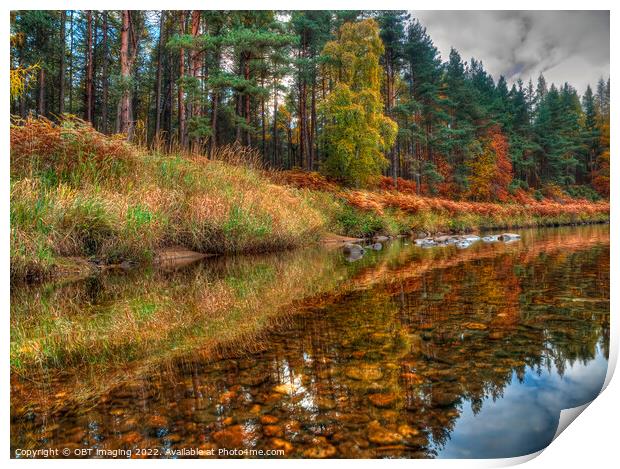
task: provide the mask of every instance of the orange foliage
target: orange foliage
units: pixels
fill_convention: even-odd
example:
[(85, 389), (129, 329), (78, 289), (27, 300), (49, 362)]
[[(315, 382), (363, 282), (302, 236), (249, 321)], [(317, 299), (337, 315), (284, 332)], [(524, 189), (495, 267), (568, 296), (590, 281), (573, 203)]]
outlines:
[(609, 150), (605, 150), (599, 157), (599, 169), (595, 172), (593, 177), (592, 184), (596, 191), (602, 196), (608, 198), (610, 195), (610, 154)]
[(508, 186), (512, 180), (513, 175), (511, 162), (508, 155), (508, 141), (498, 126), (494, 126), (488, 130), (487, 135), (483, 141), (483, 151), (481, 155), (477, 155), (469, 165), (472, 174), (469, 179), (471, 187), (470, 186), (469, 196), (475, 200), (497, 200), (504, 203), (508, 198)]
[[(416, 195), (415, 183), (398, 178), (399, 189), (395, 190), (391, 178), (383, 177), (377, 190), (346, 190), (318, 173), (310, 173), (299, 170), (268, 172), (270, 178), (276, 183), (291, 185), (295, 187), (331, 192), (338, 195), (357, 208), (381, 214), (387, 209), (396, 208), (408, 213), (414, 213), (427, 211), (442, 212), (452, 215), (471, 214), (508, 217), (521, 215), (542, 216), (556, 216), (564, 214), (575, 215), (605, 213), (609, 213), (609, 202), (591, 202), (586, 200), (563, 197), (563, 199), (538, 201), (529, 193), (520, 188), (511, 197), (507, 192), (503, 195), (505, 203), (458, 201), (443, 197), (429, 197)], [(502, 149), (500, 142), (497, 148)]]
[(59, 174), (71, 171), (78, 165), (87, 163), (99, 169), (113, 165), (115, 161), (122, 160), (130, 164), (135, 150), (126, 141), (124, 136), (120, 135), (109, 137), (98, 132), (88, 123), (76, 118), (65, 118), (60, 124), (56, 124), (43, 117), (29, 117), (23, 120), (17, 118), (12, 124), (10, 130), (11, 162), (11, 171), (19, 173), (25, 171), (35, 162), (42, 168), (48, 168)]
[(571, 198), (566, 194), (564, 192), (560, 186), (552, 183), (548, 183), (542, 187), (541, 192), (545, 198), (555, 201), (555, 202), (566, 203), (571, 201)]
[(511, 203), (472, 202), (458, 201), (442, 198), (425, 197), (395, 192), (350, 191), (342, 194), (345, 199), (352, 205), (364, 210), (371, 210), (381, 214), (386, 208), (396, 208), (409, 213), (415, 213), (425, 211), (444, 212), (451, 215), (470, 214), (504, 216), (532, 215), (537, 216), (556, 216), (566, 214), (572, 215), (605, 213), (609, 213), (609, 201), (592, 202), (575, 198), (563, 203), (547, 200), (537, 201), (522, 191), (517, 191), (517, 195)]
[(307, 172), (300, 170), (287, 170), (285, 171), (273, 171), (267, 174), (275, 183), (288, 185), (299, 188), (304, 188), (329, 192), (336, 192), (340, 190), (340, 187), (335, 183), (329, 180), (324, 176), (316, 172)]
[(403, 193), (417, 194), (415, 182), (408, 180), (404, 179), (400, 177), (397, 180), (398, 187), (399, 188), (395, 189), (394, 184), (393, 178), (385, 176), (381, 176), (380, 183), (379, 187), (383, 190), (397, 190)]
[(604, 149), (599, 156), (597, 161), (598, 167), (596, 171), (594, 171), (592, 182), (593, 187), (598, 191), (601, 196), (608, 198), (610, 194), (610, 129), (609, 114), (602, 119), (601, 128), (601, 136), (600, 141), (601, 145)]

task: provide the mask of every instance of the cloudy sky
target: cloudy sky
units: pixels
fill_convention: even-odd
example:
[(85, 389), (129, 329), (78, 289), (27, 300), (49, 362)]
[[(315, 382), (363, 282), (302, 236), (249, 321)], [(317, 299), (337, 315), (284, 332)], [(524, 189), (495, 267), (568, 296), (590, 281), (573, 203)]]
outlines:
[(419, 18), (439, 50), (444, 61), (448, 58), (451, 46), (456, 48), (465, 61), (473, 57), (482, 61), (485, 68), (496, 80), (502, 73), (511, 83), (520, 77), (526, 82), (531, 76), (535, 84), (539, 72), (543, 73), (548, 83), (561, 84), (568, 80), (581, 94), (589, 83), (594, 87), (600, 77), (609, 78), (610, 41), (609, 36), (609, 12), (605, 11), (413, 11), (412, 16)]

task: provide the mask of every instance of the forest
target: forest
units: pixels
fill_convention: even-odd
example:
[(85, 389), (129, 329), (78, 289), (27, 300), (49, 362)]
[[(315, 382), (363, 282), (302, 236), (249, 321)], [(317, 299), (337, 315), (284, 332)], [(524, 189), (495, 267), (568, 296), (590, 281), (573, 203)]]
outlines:
[(209, 155), (218, 147), (232, 143), (257, 149), (265, 168), (317, 171), (348, 186), (366, 186), (381, 175), (413, 182), (417, 193), (474, 201), (506, 201), (519, 189), (531, 192), (538, 199), (560, 193), (593, 200), (609, 196), (609, 79), (602, 78), (580, 96), (569, 83), (549, 84), (541, 74), (535, 83), (519, 80), (510, 85), (502, 75), (495, 81), (479, 60), (462, 58), (454, 48), (448, 58), (441, 58), (424, 26), (405, 11), (67, 11), (14, 11), (11, 15), (11, 112), (13, 116), (41, 115), (56, 121), (64, 114), (76, 115), (104, 134), (122, 133), (139, 145), (169, 153), (181, 151)]

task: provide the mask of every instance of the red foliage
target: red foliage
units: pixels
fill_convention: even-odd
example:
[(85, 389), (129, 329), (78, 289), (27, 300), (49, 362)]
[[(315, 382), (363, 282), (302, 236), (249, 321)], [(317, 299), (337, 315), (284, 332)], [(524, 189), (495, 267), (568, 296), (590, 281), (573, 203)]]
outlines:
[(585, 200), (573, 199), (569, 202), (561, 203), (549, 200), (537, 201), (523, 191), (518, 191), (512, 203), (471, 202), (450, 200), (442, 198), (424, 197), (392, 191), (388, 192), (351, 191), (343, 193), (343, 197), (351, 204), (361, 209), (382, 213), (387, 208), (397, 208), (405, 212), (412, 213), (423, 211), (445, 212), (451, 215), (468, 214), (507, 216), (529, 215), (538, 216), (555, 216), (564, 214), (573, 215), (603, 213), (609, 213), (609, 202), (590, 202)]
[(497, 126), (491, 131), (490, 140), (490, 145), (496, 156), (495, 167), (496, 165), (495, 178), (492, 184), (495, 198), (501, 202), (506, 201), (508, 197), (508, 193), (507, 189), (513, 178), (513, 170), (511, 161), (508, 153), (509, 147), (507, 139)]
[(468, 164), (472, 173), (469, 179), (471, 185), (469, 195), (472, 199), (484, 201), (493, 200), (503, 202), (508, 199), (508, 187), (513, 178), (512, 165), (508, 155), (508, 143), (507, 139), (498, 126), (493, 126), (488, 130), (486, 135), (482, 141), (482, 152), (478, 155)]
[(279, 171), (269, 172), (268, 175), (274, 182), (300, 188), (304, 188), (329, 192), (336, 192), (340, 190), (340, 187), (334, 182), (329, 180), (322, 175), (316, 172), (307, 172), (300, 170), (287, 170), (285, 171)]
[[(565, 214), (573, 215), (603, 213), (609, 213), (609, 202), (592, 202), (564, 197), (562, 199), (537, 201), (531, 194), (521, 189), (517, 190), (511, 197), (505, 189), (511, 173), (509, 169), (510, 163), (507, 159), (505, 138), (501, 136), (491, 144), (497, 156), (497, 167), (503, 175), (499, 180), (496, 194), (503, 199), (503, 203), (459, 201), (446, 197), (429, 197), (417, 195), (414, 182), (398, 178), (399, 190), (394, 190), (393, 179), (383, 176), (376, 191), (360, 190), (346, 190), (318, 173), (310, 173), (299, 170), (272, 172), (267, 174), (276, 183), (335, 193), (357, 208), (382, 214), (386, 209), (396, 208), (409, 213), (428, 211), (442, 212), (454, 215), (473, 213), (481, 215), (506, 217), (522, 215), (543, 216), (553, 216)], [(443, 183), (442, 193), (454, 197), (458, 195), (452, 182)]]
[(381, 190), (396, 190), (402, 193), (416, 194), (416, 186), (415, 182), (408, 180), (404, 179), (400, 177), (397, 180), (398, 187), (399, 188), (395, 189), (394, 184), (394, 179), (383, 175), (380, 180), (379, 186)]

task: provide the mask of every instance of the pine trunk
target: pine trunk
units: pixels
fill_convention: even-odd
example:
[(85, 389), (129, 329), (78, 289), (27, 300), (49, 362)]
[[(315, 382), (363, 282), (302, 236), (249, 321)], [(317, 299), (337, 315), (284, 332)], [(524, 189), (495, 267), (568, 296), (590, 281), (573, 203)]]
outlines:
[[(185, 71), (185, 52), (182, 47), (179, 52), (179, 73), (178, 96), (178, 137), (180, 146), (185, 148), (185, 136), (186, 132), (185, 129), (186, 123), (184, 95), (183, 83)], [(185, 32), (185, 14), (182, 10), (179, 15), (179, 31), (182, 36)]]
[(70, 38), (69, 61), (69, 113), (73, 113), (73, 54), (74, 32), (74, 12), (75, 11), (71, 10), (70, 21)]
[(87, 122), (92, 122), (92, 91), (93, 69), (93, 60), (92, 49), (93, 45), (92, 22), (92, 10), (87, 10), (87, 46), (86, 69), (85, 96), (85, 102), (84, 117)]
[(274, 166), (278, 165), (278, 134), (277, 129), (278, 103), (277, 86), (277, 82), (274, 87), (274, 115), (273, 120), (274, 118), (273, 125), (273, 160)]
[(41, 66), (39, 74), (39, 87), (38, 108), (38, 112), (40, 116), (45, 116), (45, 70), (43, 66)]
[[(251, 114), (250, 116), (251, 107), (250, 94), (246, 92), (245, 97), (245, 108), (244, 112), (245, 116), (247, 129), (246, 132), (246, 142), (247, 146), (251, 146), (251, 134), (250, 130), (251, 120)], [(246, 80), (250, 81), (250, 62), (251, 58), (250, 54), (247, 54), (244, 65), (244, 76)]]
[(103, 24), (102, 29), (103, 39), (102, 37), (103, 45), (103, 51), (102, 86), (102, 105), (101, 128), (102, 133), (108, 133), (108, 117), (109, 95), (109, 74), (108, 51), (108, 11), (104, 11), (103, 16)]
[(122, 10), (122, 16), (121, 39), (121, 52), (120, 50), (122, 84), (123, 88), (119, 109), (119, 132), (127, 135), (127, 139), (131, 139), (130, 108), (131, 99), (129, 86), (130, 72), (129, 42), (130, 18), (130, 12), (127, 10)]
[(162, 10), (160, 18), (159, 37), (157, 60), (156, 85), (156, 102), (155, 109), (156, 113), (155, 132), (155, 140), (158, 142), (161, 125), (161, 110), (162, 88), (162, 54), (164, 30), (165, 10)]
[(317, 137), (317, 127), (316, 122), (317, 118), (316, 103), (316, 76), (312, 83), (311, 98), (311, 116), (310, 143), (311, 170), (314, 170), (318, 160), (317, 155), (317, 147), (316, 143)]
[(65, 90), (65, 50), (66, 32), (65, 28), (66, 18), (66, 10), (62, 10), (61, 13), (61, 33), (60, 31), (61, 50), (59, 72), (59, 113), (61, 116), (64, 112)]

